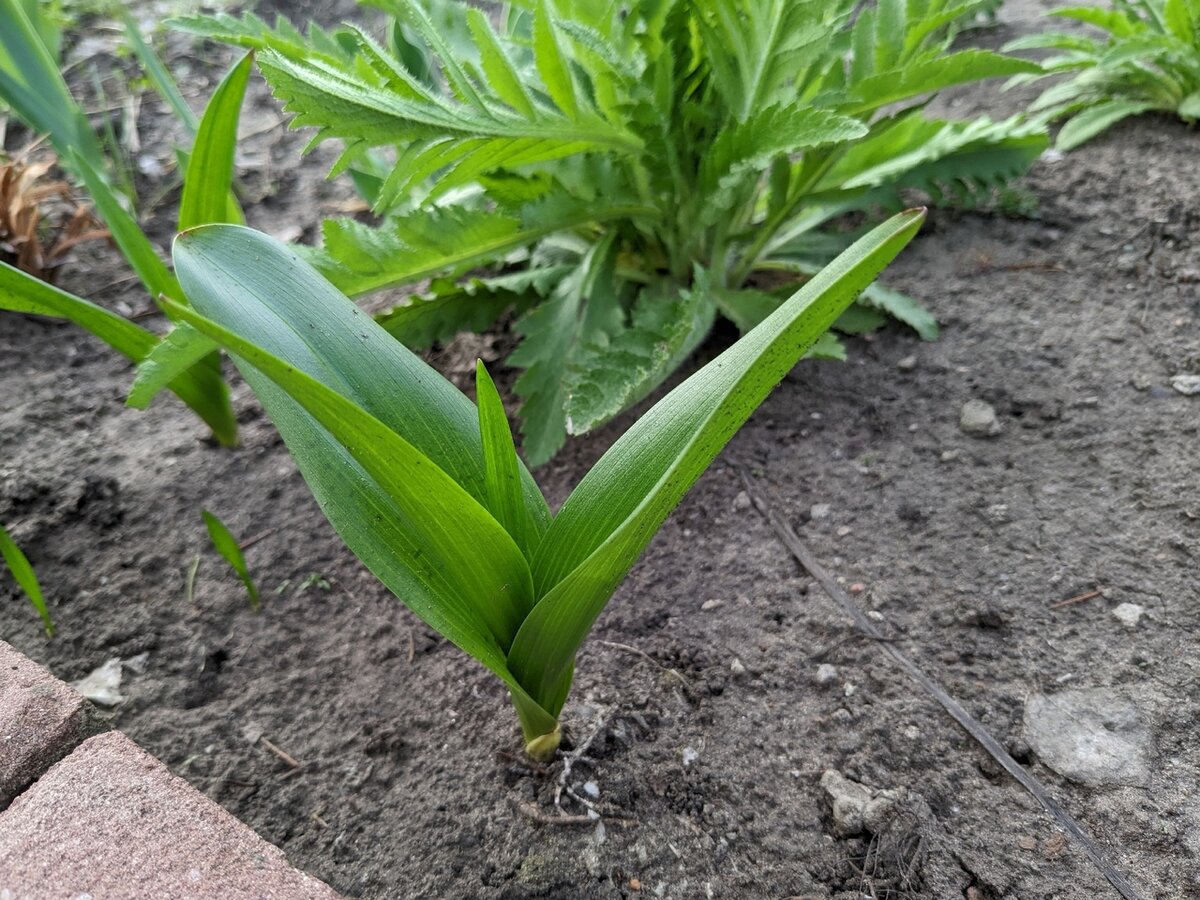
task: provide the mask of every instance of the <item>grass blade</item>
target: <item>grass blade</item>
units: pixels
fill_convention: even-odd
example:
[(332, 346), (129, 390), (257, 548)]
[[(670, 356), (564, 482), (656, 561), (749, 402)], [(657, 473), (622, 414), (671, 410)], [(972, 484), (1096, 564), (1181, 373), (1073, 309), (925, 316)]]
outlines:
[(231, 197), (239, 116), (253, 62), (252, 51), (234, 65), (216, 88), (200, 122), (187, 168), (179, 212), (178, 224), (181, 231), (199, 225), (223, 222), (239, 224), (243, 221), (240, 210)]
[(36, 575), (26, 556), (12, 539), (4, 527), (0, 525), (0, 554), (18, 584), (42, 619), (47, 637), (54, 637), (54, 625), (46, 604)]
[(258, 611), (260, 604), (259, 592), (250, 574), (245, 558), (238, 541), (221, 520), (207, 510), (202, 510), (201, 513), (214, 547), (217, 551), (231, 566), (242, 582), (246, 589), (250, 606), (253, 611)]
[(197, 118), (181, 94), (177, 83), (164, 66), (152, 47), (145, 39), (133, 18), (126, 9), (121, 9), (121, 18), (129, 45), (149, 79), (151, 84), (170, 107), (189, 134), (195, 135), (198, 127)]

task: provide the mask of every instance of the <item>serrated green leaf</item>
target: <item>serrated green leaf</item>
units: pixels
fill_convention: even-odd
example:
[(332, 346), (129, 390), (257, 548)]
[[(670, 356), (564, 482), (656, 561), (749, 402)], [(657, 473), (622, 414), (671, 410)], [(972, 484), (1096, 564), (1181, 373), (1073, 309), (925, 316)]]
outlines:
[(938, 91), (955, 85), (992, 78), (1039, 72), (1040, 68), (1036, 63), (984, 50), (966, 50), (904, 66), (896, 70), (876, 73), (852, 85), (846, 110), (852, 114), (863, 113), (881, 108), (889, 104)]
[(924, 340), (932, 341), (938, 339), (939, 329), (937, 319), (927, 308), (910, 296), (890, 288), (876, 281), (865, 287), (859, 299), (859, 303), (883, 312), (912, 328)]
[(498, 97), (518, 113), (528, 117), (535, 115), (532, 99), (508, 55), (497, 39), (486, 16), (478, 8), (471, 8), (468, 13), (469, 26), (481, 53), (481, 64), (491, 86)]
[(652, 289), (644, 291), (634, 306), (628, 326), (610, 334), (601, 331), (594, 342), (584, 345), (572, 362), (564, 379), (566, 430), (569, 435), (580, 435), (607, 421), (639, 401), (662, 382), (699, 344), (709, 332), (716, 311), (712, 291), (699, 284), (693, 289), (679, 291), (674, 297)]
[(534, 13), (533, 34), (533, 43), (536, 66), (547, 91), (557, 107), (567, 119), (573, 121), (579, 118), (580, 113), (579, 102), (574, 81), (569, 68), (569, 63), (551, 17), (548, 3), (544, 0), (539, 0)]
[(1090, 107), (1069, 118), (1060, 130), (1056, 138), (1056, 148), (1064, 152), (1075, 148), (1125, 118), (1139, 114), (1153, 108), (1153, 104), (1126, 100), (1111, 100)]
[(260, 595), (251, 575), (239, 542), (221, 520), (207, 510), (202, 510), (201, 514), (213, 546), (232, 568), (244, 585), (251, 609), (257, 611), (260, 604)]

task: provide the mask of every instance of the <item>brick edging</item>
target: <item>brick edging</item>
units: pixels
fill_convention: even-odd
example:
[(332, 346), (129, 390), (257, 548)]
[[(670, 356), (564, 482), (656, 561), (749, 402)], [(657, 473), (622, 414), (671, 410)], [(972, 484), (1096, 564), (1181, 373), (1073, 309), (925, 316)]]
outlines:
[(226, 900), (335, 900), (339, 896), (324, 883), (290, 866), (283, 854), (118, 731), (86, 736), (96, 725), (85, 700), (65, 684), (0, 641), (0, 790), (20, 791), (0, 817), (0, 896), (14, 900), (33, 900), (90, 895), (107, 900), (220, 897)]

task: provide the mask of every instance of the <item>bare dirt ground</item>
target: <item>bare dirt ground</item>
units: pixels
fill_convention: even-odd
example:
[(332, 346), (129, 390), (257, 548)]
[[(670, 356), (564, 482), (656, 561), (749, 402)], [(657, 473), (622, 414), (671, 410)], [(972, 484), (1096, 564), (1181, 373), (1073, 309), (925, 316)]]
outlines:
[[(1062, 801), (1146, 898), (1200, 897), (1200, 591), (1195, 584), (1200, 547), (1200, 400), (1171, 389), (1171, 377), (1200, 368), (1200, 134), (1164, 117), (1134, 120), (1061, 160), (1040, 162), (1023, 186), (1039, 201), (1035, 219), (938, 212), (886, 279), (931, 304), (944, 324), (942, 340), (925, 344), (896, 328), (853, 343), (850, 364), (803, 363), (777, 390), (680, 507), (613, 601), (581, 655), (566, 717), (576, 741), (594, 740), (567, 783), (595, 785), (607, 825), (544, 825), (528, 813), (551, 814), (562, 763), (538, 772), (521, 763), (515, 721), (499, 685), (383, 590), (337, 541), (244, 384), (235, 388), (244, 441), (232, 452), (209, 445), (199, 422), (172, 398), (141, 414), (122, 407), (131, 368), (76, 328), (0, 314), (0, 513), (42, 576), (60, 631), (50, 642), (8, 579), (0, 583), (0, 636), (69, 681), (110, 659), (148, 653), (143, 672), (127, 671), (113, 723), (340, 892), (356, 897), (1085, 898), (1116, 896), (1075, 842), (873, 643), (858, 636), (743, 497), (737, 464), (908, 655), (935, 677)], [(1134, 721), (1107, 725), (1142, 737), (1147, 774), (1136, 784), (1088, 784), (1060, 776), (1032, 749), (1022, 720), (1030, 696), (1087, 688), (1132, 705)], [(297, 139), (272, 126), (273, 101), (255, 89), (242, 168), (253, 196), (252, 225), (304, 239), (351, 194), (322, 180), (322, 158), (296, 166)], [(89, 246), (63, 273), (63, 285), (126, 312), (147, 308), (112, 252)], [(240, 585), (208, 545), (198, 511), (212, 509), (241, 536), (265, 534), (247, 553), (265, 596), (261, 614), (250, 613)], [(890, 812), (858, 835), (837, 828), (821, 778), (827, 769), (888, 796)], [(556, 503), (630, 421), (628, 417), (575, 444), (538, 474)], [(959, 412), (969, 399), (993, 406), (1001, 432), (987, 439), (962, 432)], [(1014, 103), (991, 86), (947, 98), (957, 115)], [(1028, 5), (1014, 5), (990, 45), (1037, 26)], [(148, 101), (146, 144), (169, 159), (166, 138)], [(193, 603), (184, 602), (185, 570), (201, 555)], [(296, 772), (265, 747), (264, 737), (303, 763)], [(1144, 610), (1133, 626), (1111, 614), (1127, 602)], [(471, 356), (459, 346), (438, 357), (452, 368)], [(717, 353), (731, 335), (717, 334), (700, 356)]]

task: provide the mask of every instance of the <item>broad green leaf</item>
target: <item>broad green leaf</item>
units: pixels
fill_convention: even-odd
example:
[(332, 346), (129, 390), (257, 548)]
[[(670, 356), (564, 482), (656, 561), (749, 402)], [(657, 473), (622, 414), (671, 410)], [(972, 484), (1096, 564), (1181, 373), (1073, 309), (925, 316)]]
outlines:
[(184, 182), (178, 217), (178, 226), (181, 231), (199, 225), (224, 222), (241, 224), (241, 214), (235, 203), (231, 204), (230, 193), (233, 181), (239, 115), (253, 62), (252, 53), (247, 53), (224, 77), (213, 94), (198, 127)]
[(239, 542), (220, 519), (207, 510), (202, 510), (201, 514), (214, 547), (233, 569), (245, 587), (251, 609), (257, 611), (260, 604), (260, 595), (251, 575)]
[(24, 592), (37, 613), (41, 617), (47, 637), (54, 637), (54, 624), (43, 596), (41, 588), (35, 573), (26, 556), (12, 539), (4, 527), (0, 524), (0, 555), (20, 588)]
[[(258, 232), (217, 224), (182, 234), (175, 246), (176, 267), (194, 310), (175, 305), (173, 312), (227, 348), (278, 428), (327, 517), (353, 552), (417, 615), (504, 680), (515, 697), (529, 738), (554, 729), (555, 719), (531, 701), (507, 669), (505, 640), (531, 600), (528, 566), (514, 542), (481, 504), (486, 498), (485, 462), (476, 409), (462, 394), (382, 330), (288, 248)], [(522, 466), (521, 478), (529, 529), (540, 535), (550, 518), (544, 501)], [(237, 336), (254, 333), (257, 346)]]
[(0, 0), (0, 98), (36, 131), (49, 135), (58, 155), (65, 161), (72, 150), (87, 160), (94, 167), (103, 169), (104, 157), (99, 144), (86, 119), (72, 97), (55, 58), (30, 20), (20, 0)]
[(894, 217), (859, 240), (755, 329), (665, 397), (622, 436), (573, 491), (539, 545), (532, 568), (538, 602), (521, 627), (507, 657), (512, 670), (525, 689), (551, 713), (557, 715), (562, 683), (579, 647), (608, 599), (670, 512), (731, 437), (813, 343), (824, 334), (842, 312), (914, 236), (923, 218), (923, 211), (911, 211)]

